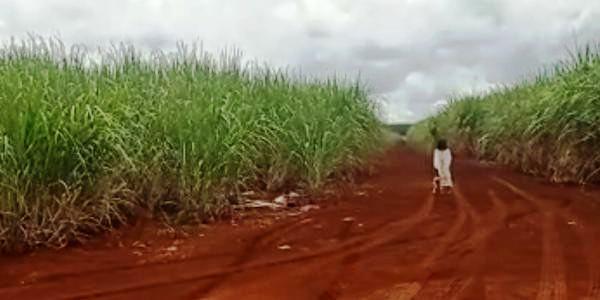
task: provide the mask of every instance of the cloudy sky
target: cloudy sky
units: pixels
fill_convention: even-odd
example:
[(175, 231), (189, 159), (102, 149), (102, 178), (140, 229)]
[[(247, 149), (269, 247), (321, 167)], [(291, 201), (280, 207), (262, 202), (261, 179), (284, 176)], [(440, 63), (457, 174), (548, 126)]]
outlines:
[(566, 48), (600, 39), (600, 0), (212, 0), (0, 0), (0, 39), (5, 41), (12, 36), (23, 36), (29, 32), (45, 35), (59, 35), (67, 43), (103, 44), (113, 41), (128, 41), (147, 48), (171, 48), (177, 40), (193, 41), (201, 40), (207, 49), (216, 50), (233, 45), (243, 50), (247, 57), (269, 62), (274, 65), (300, 68), (305, 73), (318, 76), (333, 74), (359, 75), (369, 86), (374, 96), (384, 102), (384, 118), (388, 121), (414, 121), (427, 115), (450, 94), (481, 90), (500, 83), (509, 83), (566, 55)]

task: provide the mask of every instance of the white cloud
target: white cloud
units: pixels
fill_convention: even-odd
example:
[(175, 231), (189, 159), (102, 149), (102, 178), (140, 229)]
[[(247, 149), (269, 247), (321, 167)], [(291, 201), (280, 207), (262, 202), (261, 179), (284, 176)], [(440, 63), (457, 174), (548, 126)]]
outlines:
[(202, 40), (207, 49), (215, 51), (227, 46), (238, 46), (249, 56), (280, 66), (301, 67), (304, 72), (319, 76), (333, 73), (355, 75), (359, 73), (370, 85), (375, 95), (386, 97), (388, 104), (384, 107), (390, 119), (411, 121), (424, 117), (439, 99), (445, 99), (449, 94), (471, 90), (480, 91), (500, 83), (509, 83), (563, 56), (565, 49), (576, 41), (583, 43), (599, 37), (600, 29), (600, 1), (584, 0), (421, 0), (373, 0), (367, 1), (345, 0), (122, 0), (0, 0), (0, 39), (6, 39), (12, 35), (22, 36), (28, 32), (50, 35), (58, 32), (66, 42), (82, 42), (94, 45), (124, 39), (146, 47), (170, 48), (176, 40)]
[(415, 118), (414, 112), (409, 108), (408, 103), (410, 99), (409, 94), (404, 90), (399, 90), (395, 91), (378, 95), (378, 100), (381, 105), (383, 112), (381, 117), (384, 122), (393, 123), (404, 123), (409, 121)]
[(446, 99), (441, 99), (433, 103), (432, 107), (435, 108), (439, 108), (443, 107), (448, 104), (448, 100)]
[(430, 78), (425, 74), (421, 72), (417, 71), (418, 72), (411, 72), (405, 79), (405, 85), (410, 88), (412, 88), (416, 90), (421, 91), (430, 96), (434, 93), (435, 89), (436, 81)]

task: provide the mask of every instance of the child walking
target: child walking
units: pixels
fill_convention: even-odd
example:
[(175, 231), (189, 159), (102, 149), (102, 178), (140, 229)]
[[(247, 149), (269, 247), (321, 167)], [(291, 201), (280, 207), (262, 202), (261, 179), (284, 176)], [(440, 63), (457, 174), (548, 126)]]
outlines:
[(452, 155), (450, 149), (448, 148), (447, 141), (443, 139), (439, 139), (437, 143), (436, 147), (433, 154), (433, 163), (435, 175), (434, 176), (434, 186), (433, 193), (437, 193), (438, 189), (443, 193), (449, 193), (453, 187), (453, 183), (452, 179), (451, 170)]

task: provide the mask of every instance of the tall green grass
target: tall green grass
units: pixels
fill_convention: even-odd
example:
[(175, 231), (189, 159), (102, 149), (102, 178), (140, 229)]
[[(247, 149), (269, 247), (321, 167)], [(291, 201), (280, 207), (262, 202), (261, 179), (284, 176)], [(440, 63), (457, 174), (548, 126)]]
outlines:
[(246, 189), (275, 190), (292, 187), (315, 191), (331, 178), (360, 167), (371, 154), (382, 146), (382, 125), (375, 116), (375, 107), (360, 84), (348, 84), (334, 80), (320, 81), (295, 78), (268, 68), (242, 64), (240, 54), (235, 51), (224, 52), (216, 59), (198, 47), (180, 44), (174, 53), (141, 53), (129, 45), (118, 44), (109, 49), (89, 51), (82, 47), (67, 48), (58, 40), (33, 37), (26, 40), (13, 40), (0, 50), (0, 202), (0, 250), (41, 245), (60, 246), (124, 222), (134, 215), (135, 207), (147, 208), (157, 215), (178, 222), (200, 221), (226, 213), (238, 194)]
[(411, 130), (408, 137), (412, 144), (427, 148), (439, 137), (447, 137), (457, 150), (470, 152), (481, 159), (487, 160), (514, 167), (527, 173), (545, 177), (554, 182), (574, 182), (583, 183), (600, 181), (600, 152), (597, 148), (600, 144), (600, 48), (589, 46), (573, 52), (570, 59), (559, 63), (553, 67), (542, 72), (532, 79), (477, 95), (471, 95), (454, 99), (438, 114), (420, 123)]

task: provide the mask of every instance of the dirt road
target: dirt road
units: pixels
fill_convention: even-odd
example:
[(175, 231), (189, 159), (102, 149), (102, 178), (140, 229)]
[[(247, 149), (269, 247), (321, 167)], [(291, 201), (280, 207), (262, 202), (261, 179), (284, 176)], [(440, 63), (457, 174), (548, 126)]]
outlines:
[(426, 158), (405, 150), (397, 149), (388, 153), (385, 167), (341, 198), (310, 212), (278, 219), (274, 216), (247, 219), (236, 224), (221, 224), (192, 231), (188, 237), (174, 236), (151, 225), (139, 225), (83, 246), (59, 251), (39, 251), (31, 255), (0, 258), (0, 299), (387, 299), (600, 299), (600, 192), (541, 183), (528, 177), (459, 159), (456, 163), (457, 187), (453, 196), (432, 196), (429, 163)]

